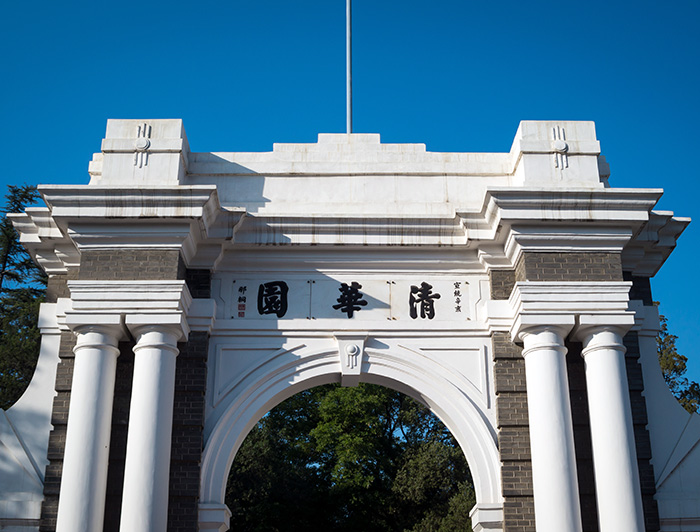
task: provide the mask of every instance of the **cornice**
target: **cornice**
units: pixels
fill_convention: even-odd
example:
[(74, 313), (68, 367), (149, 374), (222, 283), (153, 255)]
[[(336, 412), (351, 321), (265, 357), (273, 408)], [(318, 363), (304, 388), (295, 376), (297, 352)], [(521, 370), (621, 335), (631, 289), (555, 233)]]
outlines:
[(690, 218), (684, 217), (674, 217), (672, 212), (666, 211), (652, 211), (649, 219), (637, 236), (624, 250), (622, 254), (622, 265), (624, 271), (628, 271), (635, 275), (647, 277), (653, 277), (658, 271), (675, 248), (677, 240), (690, 222)]
[(47, 205), (53, 218), (59, 226), (65, 227), (68, 222), (77, 219), (113, 219), (186, 218), (200, 220), (205, 230), (214, 223), (221, 209), (216, 185), (168, 186), (106, 186), (84, 185), (80, 186), (64, 185), (40, 185), (38, 189)]
[[(49, 274), (62, 274), (79, 265), (81, 251), (87, 249), (135, 249), (139, 248), (178, 249), (188, 264), (213, 263), (220, 257), (223, 242), (233, 238), (233, 230), (244, 215), (243, 211), (223, 211), (220, 206), (216, 186), (211, 185), (193, 186), (125, 187), (104, 187), (91, 185), (75, 186), (53, 185), (38, 187), (48, 207), (29, 208), (23, 213), (11, 216), (22, 242), (39, 265)], [(209, 240), (210, 232), (217, 233), (213, 242)]]
[(475, 254), (484, 269), (513, 268), (522, 252), (574, 251), (623, 253), (623, 269), (639, 275), (653, 275), (667, 258), (690, 219), (673, 217), (672, 213), (651, 211), (662, 193), (657, 189), (588, 189), (550, 190), (538, 188), (492, 188), (487, 190), (479, 212), (460, 212), (452, 216), (385, 216), (373, 214), (350, 216), (281, 215), (248, 214), (242, 209), (221, 209), (215, 185), (128, 188), (88, 186), (40, 186), (48, 208), (29, 208), (24, 214), (10, 215), (25, 246), (48, 273), (63, 273), (79, 264), (80, 249), (99, 249), (172, 248), (180, 251), (189, 267), (214, 268), (225, 250), (263, 246), (380, 247), (462, 248)]
[(642, 275), (652, 275), (658, 270), (675, 246), (675, 241), (690, 221), (686, 218), (674, 218), (671, 213), (655, 213), (652, 209), (662, 194), (661, 189), (582, 189), (552, 190), (525, 188), (491, 188), (487, 190), (480, 212), (458, 212), (463, 222), (469, 247), (479, 249), (479, 257), (486, 268), (513, 268), (522, 252), (622, 252), (625, 259), (624, 269)]

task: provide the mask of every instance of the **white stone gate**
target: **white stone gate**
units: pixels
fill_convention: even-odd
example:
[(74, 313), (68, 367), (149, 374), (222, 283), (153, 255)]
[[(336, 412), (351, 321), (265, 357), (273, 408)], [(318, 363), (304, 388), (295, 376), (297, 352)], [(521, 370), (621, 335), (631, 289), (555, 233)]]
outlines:
[(350, 387), (365, 381), (395, 388), (428, 405), (455, 435), (473, 472), (477, 502), (471, 518), (476, 531), (693, 530), (700, 525), (700, 416), (685, 414), (664, 386), (654, 351), (658, 319), (647, 282), (665, 261), (689, 220), (653, 210), (661, 190), (609, 188), (607, 169), (591, 122), (522, 122), (510, 153), (430, 153), (421, 145), (381, 144), (378, 135), (320, 135), (318, 144), (280, 144), (270, 153), (191, 153), (180, 120), (110, 120), (100, 153), (91, 161), (89, 186), (40, 186), (47, 205), (12, 217), (25, 245), (50, 276), (49, 301), (42, 310), (42, 353), (35, 380), (25, 396), (2, 417), (0, 459), (12, 482), (4, 482), (0, 522), (10, 530), (108, 531), (227, 530), (229, 513), (224, 504), (225, 483), (236, 452), (249, 430), (272, 407), (300, 390), (334, 381)]

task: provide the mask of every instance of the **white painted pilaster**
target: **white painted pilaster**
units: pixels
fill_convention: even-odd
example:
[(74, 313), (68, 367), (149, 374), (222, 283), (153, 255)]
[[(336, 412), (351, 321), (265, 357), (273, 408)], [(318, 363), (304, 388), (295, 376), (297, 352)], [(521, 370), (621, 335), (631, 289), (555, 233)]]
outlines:
[(74, 349), (75, 357), (73, 378), (57, 522), (57, 532), (100, 532), (103, 528), (113, 399), (116, 371), (116, 363), (119, 352), (117, 345), (121, 334), (118, 315), (113, 324), (76, 326), (77, 343)]

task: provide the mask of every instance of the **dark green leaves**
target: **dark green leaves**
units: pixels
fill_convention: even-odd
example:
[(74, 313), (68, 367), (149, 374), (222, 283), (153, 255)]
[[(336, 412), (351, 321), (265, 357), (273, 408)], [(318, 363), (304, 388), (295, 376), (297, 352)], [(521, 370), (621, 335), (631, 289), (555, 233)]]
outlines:
[(329, 530), (336, 531), (427, 531), (470, 530), (468, 515), (475, 501), (470, 475), (462, 452), (447, 429), (427, 408), (398, 392), (378, 386), (363, 384), (356, 388), (343, 388), (334, 385), (315, 388), (296, 395), (276, 407), (255, 426), (237, 454), (229, 479), (227, 502), (233, 513), (231, 529), (263, 531)]
[[(39, 308), (45, 292), (46, 276), (34, 263), (24, 248), (20, 245), (18, 236), (8, 218), (4, 215), (0, 225), (0, 408), (7, 409), (21, 396), (32, 377), (39, 351), (40, 335), (37, 325)], [(26, 185), (19, 187), (9, 185), (3, 214), (21, 211), (38, 199), (36, 188)]]
[(700, 385), (696, 382), (690, 381), (684, 376), (687, 370), (687, 357), (677, 352), (676, 343), (677, 336), (670, 334), (667, 328), (667, 318), (660, 314), (661, 329), (657, 337), (657, 353), (664, 378), (671, 391), (685, 409), (689, 412), (698, 412), (700, 408)]

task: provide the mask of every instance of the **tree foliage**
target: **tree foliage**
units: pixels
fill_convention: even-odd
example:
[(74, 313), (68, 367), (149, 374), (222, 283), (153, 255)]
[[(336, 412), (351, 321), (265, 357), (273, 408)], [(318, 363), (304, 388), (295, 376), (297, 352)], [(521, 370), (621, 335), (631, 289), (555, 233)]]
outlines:
[(363, 384), (356, 388), (347, 388), (331, 385), (310, 389), (295, 395), (272, 410), (251, 431), (237, 454), (228, 480), (227, 503), (232, 511), (231, 529), (246, 531), (295, 531), (299, 530), (444, 532), (455, 530), (470, 530), (468, 513), (476, 502), (468, 468), (463, 453), (446, 427), (422, 405), (398, 392), (378, 386)]
[(33, 186), (15, 186), (9, 185), (0, 229), (0, 408), (7, 409), (20, 397), (29, 383), (34, 371), (39, 351), (40, 333), (37, 327), (39, 308), (44, 296), (46, 283), (45, 274), (35, 264), (27, 252), (20, 244), (18, 236), (6, 214), (22, 211), (38, 199), (38, 193)]
[(660, 314), (660, 322), (661, 328), (657, 338), (657, 352), (663, 376), (671, 391), (685, 409), (689, 412), (698, 412), (700, 405), (700, 386), (697, 382), (691, 381), (684, 376), (687, 370), (687, 364), (688, 358), (678, 352), (676, 346), (677, 336), (669, 333), (667, 326), (667, 318)]

